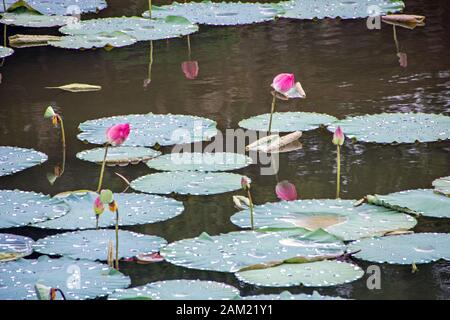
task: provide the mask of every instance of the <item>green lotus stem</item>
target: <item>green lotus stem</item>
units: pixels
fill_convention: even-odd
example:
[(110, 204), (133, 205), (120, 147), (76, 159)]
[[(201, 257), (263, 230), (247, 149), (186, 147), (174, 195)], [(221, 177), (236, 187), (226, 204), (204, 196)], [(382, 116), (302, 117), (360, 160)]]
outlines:
[(148, 1), (149, 5), (149, 17), (151, 20), (152, 16), (152, 1), (150, 0)]
[(339, 199), (340, 195), (340, 178), (341, 168), (340, 149), (340, 145), (337, 145), (337, 185), (336, 194), (336, 198)]
[(254, 224), (254, 207), (251, 192), (249, 188), (247, 191), (247, 193), (248, 197), (250, 205), (249, 204), (250, 213), (251, 229), (253, 230), (255, 229)]
[(119, 270), (119, 211), (117, 207), (116, 212), (116, 223), (115, 227), (116, 239), (116, 254), (115, 252), (116, 257), (115, 262), (115, 266), (116, 270)]
[(104, 173), (106, 162), (107, 155), (108, 151), (109, 143), (106, 143), (105, 146), (105, 151), (103, 160), (100, 174), (98, 186), (97, 191), (97, 193), (101, 191), (102, 184), (104, 175)]
[(268, 135), (272, 134), (271, 133), (272, 123), (273, 114), (275, 110), (275, 106), (276, 98), (274, 94), (271, 106), (271, 111), (268, 130)]
[(396, 28), (395, 24), (394, 26), (393, 24), (393, 34), (396, 47), (397, 53), (399, 52), (399, 45), (397, 37)]

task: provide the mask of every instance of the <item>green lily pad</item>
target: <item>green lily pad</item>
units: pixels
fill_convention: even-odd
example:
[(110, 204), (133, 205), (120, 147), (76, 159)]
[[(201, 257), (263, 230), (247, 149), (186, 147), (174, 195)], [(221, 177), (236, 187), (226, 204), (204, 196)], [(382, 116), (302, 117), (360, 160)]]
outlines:
[(34, 242), (31, 238), (16, 235), (12, 234), (0, 234), (0, 262), (12, 261), (29, 255), (33, 252), (32, 246)]
[(39, 165), (48, 160), (48, 158), (46, 154), (30, 149), (6, 146), (0, 146), (0, 176), (10, 175), (21, 171), (34, 166)]
[[(184, 208), (182, 203), (172, 199), (159, 196), (133, 193), (120, 193), (113, 196), (118, 205), (119, 209), (119, 225), (124, 226), (154, 223), (167, 220), (181, 214)], [(55, 198), (64, 201), (70, 208), (70, 212), (61, 218), (36, 224), (35, 227), (50, 229), (76, 230), (83, 229), (94, 229), (96, 226), (96, 218), (94, 213), (93, 206), (97, 194), (93, 192), (71, 192), (66, 194), (55, 196)], [(105, 212), (100, 216), (99, 225), (100, 228), (115, 226), (115, 215), (106, 208)]]
[(55, 47), (66, 49), (77, 49), (75, 50), (84, 49), (102, 48), (115, 47), (122, 47), (126, 46), (131, 45), (137, 42), (136, 39), (124, 33), (120, 32), (114, 32), (112, 33), (102, 33), (85, 35), (65, 36), (56, 41), (49, 41), (48, 44)]
[(348, 250), (353, 251), (362, 250), (353, 256), (359, 259), (380, 263), (399, 264), (420, 264), (432, 262), (441, 259), (450, 260), (450, 234), (438, 233), (418, 233), (414, 234), (409, 234), (363, 239), (351, 244)]
[[(106, 162), (107, 165), (112, 166), (117, 165), (122, 166), (130, 164), (136, 164), (141, 162), (145, 162), (160, 155), (161, 152), (154, 150), (150, 148), (142, 147), (110, 147), (108, 150)], [(76, 154), (76, 157), (81, 160), (102, 164), (104, 156), (105, 148), (93, 148), (95, 149), (85, 150), (80, 152)]]
[(67, 24), (74, 23), (78, 21), (76, 17), (66, 16), (54, 16), (44, 15), (33, 12), (13, 13), (6, 12), (8, 13), (3, 13), (0, 23), (8, 25), (27, 27), (45, 28), (50, 27), (63, 26)]
[(333, 261), (325, 260), (316, 262), (296, 264), (285, 264), (266, 269), (253, 270), (240, 272), (236, 273), (237, 278), (243, 282), (259, 286), (278, 287), (299, 286), (301, 285), (318, 287), (338, 285), (351, 282), (360, 278), (364, 275), (364, 271), (357, 266), (352, 264), (338, 261)]
[(4, 58), (9, 56), (13, 54), (14, 52), (14, 50), (10, 48), (2, 46), (0, 46), (0, 58)]
[(0, 228), (10, 228), (24, 226), (35, 223), (57, 218), (63, 216), (69, 211), (69, 207), (62, 201), (57, 199), (53, 199), (49, 196), (38, 193), (15, 190), (0, 190)]
[(422, 142), (431, 142), (441, 140), (446, 140), (450, 138), (450, 117), (437, 114), (415, 113), (383, 113), (379, 114), (350, 117), (336, 122), (328, 127), (329, 131), (334, 132), (337, 126), (341, 127), (346, 136), (365, 142), (386, 143), (413, 143), (417, 141)]
[(386, 195), (382, 195), (368, 196), (368, 201), (372, 204), (379, 205), (399, 211), (408, 213), (410, 214), (441, 218), (450, 218), (450, 198), (436, 193), (431, 189), (417, 189), (415, 190), (409, 190), (397, 192)]
[(81, 260), (77, 261), (69, 258), (51, 259), (46, 256), (42, 256), (35, 260), (20, 259), (16, 261), (5, 263), (0, 263), (0, 300), (35, 300), (37, 299), (34, 287), (37, 282), (46, 286), (61, 289), (68, 300), (82, 300), (105, 296), (112, 293), (117, 289), (125, 288), (130, 285), (130, 278), (104, 264), (90, 261)]
[(218, 153), (177, 153), (167, 154), (147, 162), (147, 165), (151, 168), (164, 171), (226, 171), (244, 168), (252, 163), (252, 159), (242, 154), (217, 152)]
[[(274, 20), (278, 14), (283, 13), (279, 6), (274, 4), (248, 3), (232, 3), (224, 2), (214, 3), (210, 1), (204, 1), (200, 2), (180, 3), (174, 2), (170, 5), (158, 6), (152, 6), (152, 18), (164, 18), (168, 16), (182, 16), (195, 23), (211, 25), (237, 25), (259, 23)], [(147, 11), (142, 15), (147, 18), (149, 17), (149, 12)]]
[[(328, 232), (345, 240), (355, 240), (361, 238), (377, 235), (382, 235), (388, 232), (398, 230), (405, 230), (414, 227), (417, 221), (411, 216), (383, 207), (367, 204), (356, 207), (353, 205), (355, 200), (333, 200), (329, 199), (319, 200), (308, 200), (286, 201), (274, 203), (268, 203), (254, 207), (254, 222), (256, 227), (269, 230), (299, 227), (314, 230), (318, 228), (322, 228)], [(238, 226), (246, 228), (250, 226), (249, 211), (244, 210), (237, 213), (231, 217), (231, 221)]]
[(318, 1), (312, 0), (294, 0), (281, 3), (281, 7), (285, 9), (285, 12), (279, 16), (286, 18), (299, 19), (312, 19), (335, 18), (339, 17), (343, 19), (348, 19), (365, 18), (373, 14), (369, 9), (372, 6), (376, 6), (379, 11), (378, 14), (382, 15), (403, 10), (404, 6), (403, 1), (370, 0), (357, 0), (347, 1), (325, 0)]
[(116, 17), (112, 18), (104, 18), (80, 21), (82, 22), (75, 25), (68, 25), (60, 28), (60, 32), (71, 35), (91, 35), (101, 33), (107, 33), (122, 32), (140, 41), (146, 41), (173, 38), (187, 35), (198, 31), (198, 26), (191, 23), (189, 21), (177, 19), (146, 19), (138, 17)]
[(123, 145), (126, 146), (146, 146), (150, 147), (158, 144), (162, 146), (185, 143), (189, 143), (209, 140), (217, 134), (216, 122), (212, 120), (200, 117), (184, 115), (160, 114), (154, 114), (151, 113), (143, 115), (136, 115), (118, 116), (86, 121), (80, 124), (79, 128), (82, 132), (78, 135), (78, 139), (96, 144), (104, 144), (106, 141), (106, 130), (110, 127), (119, 123), (129, 123), (131, 128), (130, 135)]
[(293, 294), (288, 291), (284, 291), (279, 294), (268, 294), (248, 296), (240, 297), (244, 300), (346, 300), (340, 297), (326, 296), (321, 295), (315, 290), (311, 295), (307, 294)]
[(169, 194), (173, 193), (191, 195), (207, 195), (223, 193), (241, 189), (241, 180), (242, 176), (237, 174), (220, 172), (201, 172), (179, 171), (173, 171), (171, 172), (165, 172), (146, 175), (138, 178), (131, 182), (131, 187), (135, 190), (148, 193), (163, 194)]
[[(275, 112), (273, 115), (272, 132), (285, 132), (304, 131), (313, 130), (321, 126), (328, 125), (337, 120), (335, 117), (325, 114), (306, 112)], [(239, 126), (249, 130), (262, 131), (267, 131), (268, 129), (270, 117), (270, 113), (252, 117), (239, 122)]]
[(107, 298), (110, 300), (135, 300), (139, 299), (160, 300), (229, 300), (239, 296), (239, 291), (235, 288), (226, 284), (212, 281), (188, 280), (169, 280), (167, 281), (159, 281), (142, 286), (133, 288), (118, 290)]
[(448, 196), (450, 196), (450, 176), (446, 176), (448, 177), (437, 178), (439, 179), (434, 180), (432, 184), (435, 192)]
[[(333, 258), (343, 254), (345, 250), (344, 244), (338, 239), (321, 230), (313, 232), (301, 229), (291, 231), (275, 232), (262, 232), (248, 231), (234, 232), (213, 236), (203, 233), (199, 237), (177, 241), (170, 244), (161, 250), (161, 254), (169, 263), (188, 268), (224, 272), (236, 272), (242, 269), (258, 265), (264, 265), (277, 262), (281, 263), (290, 259), (308, 259), (328, 257)], [(294, 235), (298, 236), (292, 239)]]
[[(42, 14), (49, 15), (69, 15), (93, 12), (97, 12), (107, 7), (107, 4), (105, 0), (82, 0), (84, 1), (76, 0), (29, 0), (23, 1), (18, 5), (23, 6), (25, 5), (37, 11)], [(18, 2), (18, 0), (5, 0), (6, 8), (8, 9), (14, 4)], [(0, 2), (0, 12), (3, 12), (3, 6)]]
[[(111, 240), (115, 246), (115, 230), (103, 230), (89, 230), (65, 233), (46, 237), (37, 241), (34, 246), (34, 250), (41, 253), (51, 255), (60, 255), (69, 257), (75, 259), (95, 260), (106, 261), (108, 253), (108, 245)], [(159, 252), (160, 248), (167, 244), (164, 239), (156, 236), (140, 234), (128, 231), (119, 230), (119, 259), (126, 258), (131, 258), (141, 253), (152, 253)]]

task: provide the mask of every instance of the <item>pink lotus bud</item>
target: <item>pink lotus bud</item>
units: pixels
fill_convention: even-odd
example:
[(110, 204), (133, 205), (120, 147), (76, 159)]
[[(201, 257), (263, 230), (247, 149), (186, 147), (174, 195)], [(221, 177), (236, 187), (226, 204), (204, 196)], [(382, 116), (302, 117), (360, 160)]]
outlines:
[(297, 193), (295, 185), (292, 184), (287, 181), (282, 181), (282, 182), (277, 183), (275, 191), (277, 196), (280, 200), (291, 201), (297, 200)]
[(241, 179), (241, 185), (244, 190), (246, 190), (250, 189), (250, 184), (251, 182), (249, 178), (245, 176), (244, 175)]
[(100, 215), (104, 212), (104, 205), (99, 196), (95, 199), (94, 206), (94, 211), (97, 216)]
[(281, 93), (285, 93), (295, 86), (295, 79), (294, 74), (284, 73), (281, 74), (277, 75), (273, 80), (273, 82), (271, 86), (277, 91)]
[(345, 138), (345, 137), (341, 128), (338, 126), (335, 131), (333, 137), (333, 141), (332, 139), (333, 144), (341, 146), (343, 145)]
[(125, 123), (127, 124), (118, 124), (111, 127), (106, 131), (107, 140), (111, 145), (116, 146), (123, 144), (128, 137), (130, 133), (130, 127), (129, 123)]
[(199, 71), (199, 66), (197, 61), (186, 61), (182, 63), (181, 67), (184, 74), (187, 79), (191, 79), (192, 80), (197, 78)]

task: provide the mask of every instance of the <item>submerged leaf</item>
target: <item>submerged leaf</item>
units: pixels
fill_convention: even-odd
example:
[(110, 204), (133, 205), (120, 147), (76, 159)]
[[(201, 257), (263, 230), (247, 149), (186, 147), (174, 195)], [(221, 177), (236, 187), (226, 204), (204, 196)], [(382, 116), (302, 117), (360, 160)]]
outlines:
[(42, 35), (34, 35), (20, 34), (16, 34), (14, 35), (9, 37), (8, 39), (11, 46), (17, 48), (22, 48), (42, 46), (47, 46), (49, 41), (58, 41), (62, 38), (60, 36)]
[(60, 89), (65, 91), (74, 92), (82, 92), (99, 91), (103, 88), (102, 87), (97, 85), (84, 84), (80, 83), (73, 83), (71, 84), (54, 87), (46, 87), (46, 89)]

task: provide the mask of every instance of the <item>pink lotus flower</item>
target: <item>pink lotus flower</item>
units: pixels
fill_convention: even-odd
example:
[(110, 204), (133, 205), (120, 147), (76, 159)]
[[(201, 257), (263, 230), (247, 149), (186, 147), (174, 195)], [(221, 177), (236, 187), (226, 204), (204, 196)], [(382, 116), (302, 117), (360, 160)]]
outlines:
[(341, 146), (343, 145), (345, 138), (345, 137), (341, 128), (338, 126), (335, 131), (333, 137), (333, 141), (332, 139), (333, 144)]
[(104, 205), (99, 196), (95, 199), (94, 204), (94, 211), (97, 216), (102, 214), (104, 211)]
[(245, 190), (251, 189), (250, 188), (250, 184), (251, 182), (249, 178), (245, 176), (244, 175), (241, 179), (241, 187)]
[(281, 73), (274, 78), (272, 83), (271, 86), (277, 91), (281, 93), (285, 93), (294, 87), (295, 83), (295, 79), (294, 74), (285, 73)]
[(130, 127), (129, 123), (124, 123), (126, 124), (118, 124), (113, 126), (108, 129), (107, 128), (106, 134), (108, 143), (114, 146), (118, 146), (124, 143), (125, 141), (128, 137), (130, 133)]
[(197, 78), (199, 71), (199, 66), (197, 61), (186, 61), (182, 63), (181, 67), (184, 74), (187, 79), (191, 79), (192, 80)]
[(297, 191), (295, 185), (292, 184), (287, 181), (282, 181), (277, 184), (276, 187), (275, 191), (277, 196), (280, 200), (291, 201), (297, 200)]

